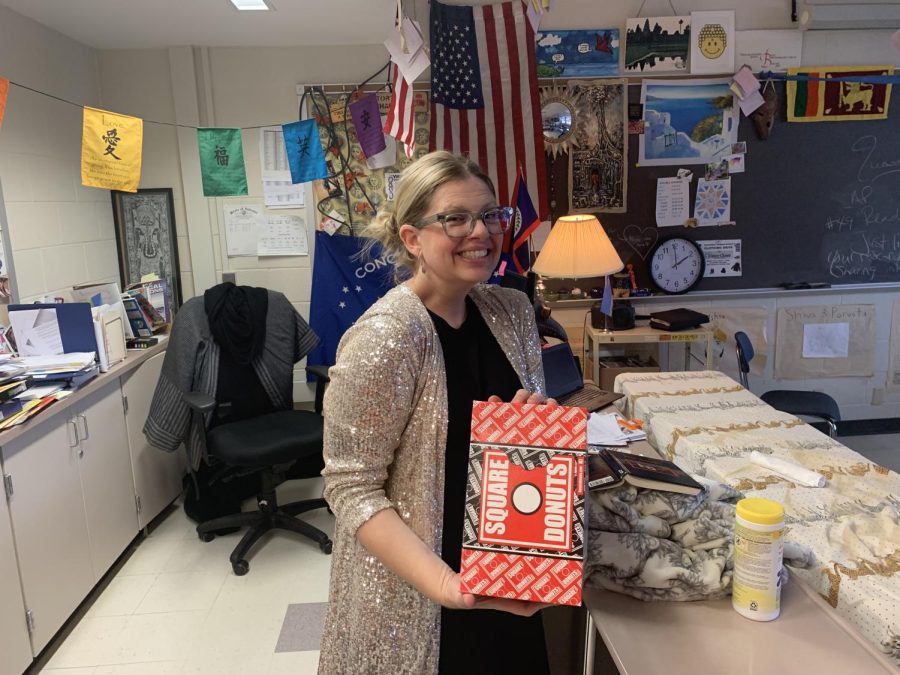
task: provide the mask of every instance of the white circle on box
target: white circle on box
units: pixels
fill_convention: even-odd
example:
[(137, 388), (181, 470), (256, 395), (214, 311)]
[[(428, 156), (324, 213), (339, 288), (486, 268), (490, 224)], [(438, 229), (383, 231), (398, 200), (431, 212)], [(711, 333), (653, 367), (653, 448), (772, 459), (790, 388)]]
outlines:
[(513, 507), (519, 512), (525, 515), (529, 515), (536, 512), (540, 507), (542, 503), (542, 495), (539, 489), (534, 485), (530, 483), (522, 483), (515, 487), (512, 493), (511, 500)]

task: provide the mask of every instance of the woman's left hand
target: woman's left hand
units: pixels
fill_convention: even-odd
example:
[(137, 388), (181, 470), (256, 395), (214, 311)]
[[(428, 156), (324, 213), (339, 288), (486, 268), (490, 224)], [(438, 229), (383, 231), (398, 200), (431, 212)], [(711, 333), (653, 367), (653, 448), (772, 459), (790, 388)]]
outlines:
[[(545, 404), (553, 406), (559, 405), (554, 398), (549, 398), (537, 392), (531, 393), (524, 389), (519, 389), (516, 393), (511, 401), (513, 403)], [(499, 403), (503, 402), (499, 396), (493, 395), (488, 398), (488, 402)]]

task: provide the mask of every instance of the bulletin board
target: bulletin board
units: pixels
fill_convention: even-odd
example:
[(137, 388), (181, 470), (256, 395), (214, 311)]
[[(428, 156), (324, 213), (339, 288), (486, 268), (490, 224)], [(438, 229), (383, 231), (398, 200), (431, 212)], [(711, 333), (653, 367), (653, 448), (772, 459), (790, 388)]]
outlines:
[[(736, 225), (712, 227), (655, 227), (655, 203), (657, 178), (676, 176), (677, 166), (638, 167), (638, 135), (628, 135), (627, 208), (624, 213), (598, 212), (598, 216), (624, 262), (634, 264), (639, 286), (649, 287), (646, 260), (658, 239), (682, 235), (694, 240), (741, 239), (743, 276), (701, 279), (695, 291), (773, 288), (787, 282), (822, 282), (835, 285), (900, 282), (900, 103), (894, 101), (887, 120), (808, 123), (786, 122), (784, 84), (775, 83), (780, 107), (769, 140), (759, 141), (750, 121), (742, 115), (737, 139), (747, 143), (746, 172), (732, 175), (732, 218)], [(570, 212), (567, 155), (546, 156), (553, 219)], [(696, 194), (697, 178), (704, 175), (703, 165), (684, 165), (694, 173), (690, 191), (691, 205)], [(640, 102), (641, 85), (632, 83), (628, 88), (628, 105)], [(586, 287), (602, 284), (587, 280), (579, 285)]]

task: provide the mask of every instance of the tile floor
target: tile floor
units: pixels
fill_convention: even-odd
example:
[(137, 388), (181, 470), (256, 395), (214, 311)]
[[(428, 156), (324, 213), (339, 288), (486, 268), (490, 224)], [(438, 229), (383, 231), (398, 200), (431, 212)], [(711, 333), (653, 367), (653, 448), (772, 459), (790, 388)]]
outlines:
[[(194, 525), (180, 508), (175, 508), (142, 540), (39, 672), (51, 675), (217, 675), (312, 674), (316, 672), (318, 639), (327, 599), (330, 557), (321, 553), (316, 545), (292, 534), (280, 532), (268, 538), (250, 557), (251, 572), (241, 578), (233, 575), (227, 558), (239, 535), (233, 534), (204, 544), (195, 536)], [(842, 442), (878, 463), (900, 472), (900, 435), (841, 437)], [(316, 481), (286, 484), (279, 489), (279, 499), (284, 502), (314, 496)], [(333, 518), (323, 510), (307, 516), (311, 523), (333, 533)]]

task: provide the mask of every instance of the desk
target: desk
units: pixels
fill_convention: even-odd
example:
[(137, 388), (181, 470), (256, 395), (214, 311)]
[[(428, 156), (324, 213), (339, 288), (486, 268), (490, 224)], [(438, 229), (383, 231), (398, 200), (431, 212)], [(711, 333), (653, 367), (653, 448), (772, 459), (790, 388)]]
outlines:
[[(867, 673), (898, 673), (893, 664), (807, 585), (793, 575), (783, 592), (781, 617), (772, 622), (754, 622), (743, 617), (732, 609), (730, 598), (698, 602), (645, 602), (617, 593), (585, 587), (582, 599), (588, 612), (584, 673), (592, 673), (594, 627), (601, 636), (621, 675), (693, 675), (699, 671), (721, 675), (745, 675), (777, 673), (783, 675)], [(628, 451), (645, 456), (659, 456), (647, 441), (629, 443)]]
[(614, 331), (610, 333), (588, 326), (585, 331), (584, 336), (586, 349), (592, 364), (593, 383), (600, 385), (600, 363), (599, 346), (608, 344), (621, 345), (675, 343), (682, 343), (685, 347), (685, 370), (689, 370), (690, 343), (706, 341), (706, 356), (705, 365), (706, 369), (712, 369), (713, 349), (713, 329), (697, 329), (688, 331), (674, 332), (663, 331), (644, 326), (622, 331)]

